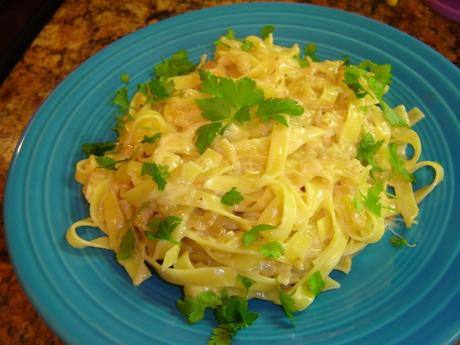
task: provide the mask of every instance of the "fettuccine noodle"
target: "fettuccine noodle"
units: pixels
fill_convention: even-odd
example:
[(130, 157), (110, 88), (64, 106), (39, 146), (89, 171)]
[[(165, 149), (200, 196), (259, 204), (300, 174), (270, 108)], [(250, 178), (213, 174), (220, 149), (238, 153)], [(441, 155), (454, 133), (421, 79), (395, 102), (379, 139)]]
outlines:
[[(115, 169), (102, 168), (93, 154), (77, 163), (75, 177), (83, 187), (84, 196), (90, 205), (90, 216), (73, 224), (66, 234), (71, 246), (104, 248), (119, 253), (129, 231), (133, 233), (133, 254), (118, 260), (137, 286), (150, 276), (152, 267), (165, 281), (183, 286), (185, 295), (193, 297), (204, 291), (218, 291), (225, 289), (231, 294), (263, 299), (279, 304), (279, 292), (281, 288), (293, 298), (297, 311), (306, 308), (315, 298), (307, 283), (310, 276), (319, 271), (325, 283), (324, 290), (338, 288), (340, 284), (329, 277), (333, 270), (350, 271), (353, 256), (369, 244), (379, 241), (396, 216), (400, 215), (408, 228), (415, 223), (419, 210), (418, 204), (443, 180), (443, 166), (433, 161), (419, 161), (422, 147), (419, 136), (411, 127), (424, 116), (417, 108), (407, 112), (402, 105), (393, 110), (410, 126), (394, 127), (385, 118), (377, 98), (369, 93), (360, 99), (344, 81), (344, 61), (313, 61), (307, 58), (308, 66), (301, 66), (297, 60), (300, 50), (298, 44), (288, 48), (275, 45), (271, 34), (266, 40), (252, 35), (245, 39), (252, 44), (252, 50), (242, 50), (240, 41), (222, 37), (213, 60), (202, 59), (196, 71), (170, 78), (174, 84), (173, 95), (158, 102), (147, 102), (146, 96), (140, 92), (133, 96), (114, 149), (105, 155), (118, 162)], [(203, 115), (195, 100), (207, 98), (200, 90), (200, 68), (218, 77), (253, 79), (267, 98), (290, 98), (304, 108), (303, 115), (286, 117), (289, 126), (273, 121), (266, 122), (255, 116), (245, 123), (231, 122), (201, 155), (195, 143), (198, 129), (209, 122)], [(424, 167), (432, 167), (435, 177), (429, 185), (414, 191), (412, 183), (392, 168), (390, 148), (395, 148), (404, 168), (410, 174)], [(149, 221), (154, 217), (164, 219), (173, 216), (181, 220), (172, 233), (172, 240), (149, 239), (145, 232), (152, 231)], [(374, 155), (376, 170), (357, 158), (359, 145), (366, 132), (381, 145)], [(144, 162), (167, 166), (169, 175), (163, 191), (149, 175), (142, 173)], [(242, 236), (258, 224), (272, 225), (272, 229), (261, 231), (249, 246), (243, 245)], [(105, 236), (86, 241), (77, 232), (81, 226), (100, 228)], [(233, 188), (240, 192), (243, 200), (231, 207), (222, 203), (221, 197)], [(261, 247), (270, 242), (278, 242), (282, 248), (282, 255), (274, 258), (262, 254)], [(368, 207), (366, 199), (378, 179), (382, 190), (377, 190), (378, 212)], [(241, 283), (241, 277), (248, 277), (254, 282), (247, 291)], [(144, 138), (158, 133), (162, 135), (155, 143), (143, 142)], [(404, 155), (407, 145), (414, 151), (411, 157)]]

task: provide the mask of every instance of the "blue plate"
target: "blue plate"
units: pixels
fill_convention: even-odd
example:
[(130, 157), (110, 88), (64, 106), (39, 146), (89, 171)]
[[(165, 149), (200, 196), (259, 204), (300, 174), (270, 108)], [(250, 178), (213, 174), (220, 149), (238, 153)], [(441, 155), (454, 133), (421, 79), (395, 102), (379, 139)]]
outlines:
[(340, 59), (344, 53), (355, 62), (366, 58), (393, 65), (394, 81), (388, 100), (393, 105), (403, 103), (410, 107), (418, 105), (428, 117), (416, 126), (423, 142), (423, 158), (440, 161), (446, 169), (445, 181), (423, 202), (418, 224), (406, 233), (409, 240), (418, 244), (415, 249), (396, 249), (390, 246), (387, 237), (355, 258), (351, 275), (335, 275), (342, 285), (340, 290), (323, 293), (309, 309), (296, 315), (295, 328), (290, 324), (278, 307), (263, 301), (250, 301), (251, 307), (262, 315), (253, 326), (237, 334), (234, 344), (408, 344), (452, 344), (460, 334), (460, 217), (452, 212), (460, 207), (460, 191), (455, 178), (459, 173), (460, 123), (456, 113), (460, 108), (460, 72), (455, 66), (430, 48), (404, 33), (370, 19), (327, 8), (293, 4), (260, 3), (218, 7), (178, 16), (144, 28), (110, 45), (83, 64), (60, 85), (36, 113), (19, 143), (9, 172), (4, 210), (9, 251), (23, 287), (38, 311), (63, 340), (70, 344), (205, 344), (213, 326), (211, 314), (200, 324), (188, 326), (175, 308), (175, 302), (181, 295), (181, 290), (154, 277), (139, 287), (133, 287), (127, 275), (115, 262), (113, 252), (94, 249), (75, 250), (65, 242), (65, 231), (72, 222), (88, 215), (88, 207), (73, 176), (75, 163), (83, 157), (80, 149), (81, 143), (113, 140), (113, 107), (110, 103), (114, 90), (121, 86), (119, 74), (130, 73), (130, 91), (134, 91), (135, 85), (149, 78), (153, 64), (185, 47), (196, 62), (202, 53), (211, 53), (215, 39), (232, 26), (240, 37), (258, 33), (262, 26), (272, 23), (276, 28), (276, 44), (316, 42), (320, 59)]

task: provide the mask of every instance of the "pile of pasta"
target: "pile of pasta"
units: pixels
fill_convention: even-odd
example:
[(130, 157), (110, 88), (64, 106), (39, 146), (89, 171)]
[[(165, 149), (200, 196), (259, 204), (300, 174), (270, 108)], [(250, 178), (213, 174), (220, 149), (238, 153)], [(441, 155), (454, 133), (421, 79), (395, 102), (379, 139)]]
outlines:
[[(396, 216), (400, 214), (408, 228), (414, 223), (419, 210), (418, 203), (443, 179), (443, 169), (437, 162), (420, 161), (421, 147), (419, 136), (411, 127), (424, 116), (417, 108), (407, 111), (402, 105), (393, 109), (409, 126), (394, 127), (387, 121), (377, 99), (371, 93), (359, 98), (344, 81), (344, 61), (315, 61), (307, 57), (305, 64), (299, 63), (300, 46), (284, 47), (275, 45), (270, 35), (264, 39), (254, 36), (246, 37), (252, 49), (242, 49), (242, 40), (222, 37), (211, 61), (204, 56), (194, 71), (169, 78), (174, 84), (174, 94), (157, 102), (148, 102), (144, 93), (138, 92), (132, 97), (114, 148), (104, 155), (118, 162), (115, 168), (102, 168), (95, 154), (76, 163), (76, 180), (83, 185), (83, 193), (90, 206), (90, 217), (76, 222), (68, 229), (67, 240), (74, 247), (96, 247), (121, 252), (128, 231), (132, 232), (132, 254), (118, 259), (136, 286), (151, 276), (152, 267), (165, 281), (183, 286), (185, 295), (193, 298), (204, 291), (226, 291), (230, 294), (263, 299), (279, 304), (280, 288), (293, 298), (297, 311), (306, 308), (315, 298), (306, 281), (319, 271), (326, 290), (338, 288), (339, 284), (329, 276), (333, 270), (350, 272), (353, 256), (369, 244), (379, 241)], [(195, 101), (209, 97), (201, 91), (200, 69), (219, 77), (253, 80), (266, 98), (294, 99), (303, 109), (302, 115), (286, 117), (287, 125), (274, 121), (265, 121), (255, 116), (242, 123), (233, 120), (201, 154), (196, 145), (197, 131), (210, 122)], [(389, 147), (395, 145), (400, 162), (410, 174), (425, 166), (433, 168), (435, 177), (430, 184), (414, 192), (412, 182), (392, 169)], [(177, 222), (170, 240), (148, 238), (152, 218), (162, 220), (172, 216)], [(372, 159), (377, 169), (357, 158), (358, 148), (366, 132), (379, 144)], [(155, 163), (168, 169), (167, 182), (162, 189), (148, 174), (142, 173), (143, 163)], [(377, 192), (378, 213), (367, 207), (365, 199), (377, 179), (382, 186)], [(92, 240), (84, 240), (76, 230), (83, 226), (99, 228), (106, 235)], [(261, 223), (272, 227), (259, 232), (255, 241), (246, 246), (242, 242), (243, 235)], [(259, 248), (270, 242), (278, 242), (283, 255), (272, 257), (265, 255)], [(222, 203), (222, 196), (233, 189), (241, 194), (242, 200), (230, 206)], [(248, 277), (252, 283), (248, 289), (241, 282), (241, 277)], [(157, 142), (145, 142), (144, 138), (159, 134)], [(404, 152), (409, 144), (414, 154), (409, 158)]]

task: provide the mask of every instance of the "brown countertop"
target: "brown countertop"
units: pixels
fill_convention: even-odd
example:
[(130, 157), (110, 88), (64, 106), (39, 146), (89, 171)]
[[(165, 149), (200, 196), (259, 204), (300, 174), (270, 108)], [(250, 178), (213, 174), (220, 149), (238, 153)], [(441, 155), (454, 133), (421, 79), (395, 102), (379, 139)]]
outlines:
[[(27, 51), (0, 88), (0, 181), (0, 200), (3, 209), (4, 184), (9, 163), (17, 141), (28, 121), (42, 102), (58, 83), (81, 63), (100, 49), (115, 40), (146, 25), (179, 13), (225, 3), (237, 3), (242, 1), (192, 0), (159, 0), (155, 1), (143, 0), (128, 1), (92, 0), (70, 0), (64, 2)], [(395, 8), (388, 6), (384, 0), (306, 0), (301, 2), (338, 8), (368, 16), (391, 25), (416, 37), (431, 46), (455, 64), (460, 67), (460, 25), (444, 18), (431, 11), (421, 0), (399, 0), (400, 4)], [(36, 313), (19, 285), (8, 255), (4, 235), (3, 216), (0, 220), (0, 344), (61, 344), (59, 340)]]

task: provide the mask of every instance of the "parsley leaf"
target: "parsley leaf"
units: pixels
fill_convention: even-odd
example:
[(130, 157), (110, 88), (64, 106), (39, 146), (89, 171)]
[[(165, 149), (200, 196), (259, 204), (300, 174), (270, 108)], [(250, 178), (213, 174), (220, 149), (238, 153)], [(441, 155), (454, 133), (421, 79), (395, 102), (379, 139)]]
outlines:
[(262, 27), (260, 31), (260, 35), (262, 39), (266, 39), (269, 35), (273, 33), (275, 28), (274, 27), (274, 26), (269, 25), (267, 26)]
[(259, 317), (259, 314), (248, 310), (248, 303), (246, 299), (240, 296), (228, 296), (224, 289), (219, 297), (214, 292), (208, 291), (203, 292), (194, 299), (187, 297), (176, 302), (177, 308), (186, 318), (189, 323), (195, 323), (203, 319), (206, 308), (214, 309), (214, 315), (217, 322), (218, 326), (213, 329), (208, 345), (217, 345), (230, 344), (234, 335), (240, 330), (249, 326)]
[(103, 156), (105, 152), (110, 151), (114, 148), (115, 148), (116, 144), (112, 142), (103, 142), (101, 143), (87, 143), (83, 144), (81, 148), (84, 153), (89, 157), (90, 155), (99, 156)]
[(130, 78), (129, 74), (125, 73), (123, 73), (120, 77), (120, 79), (122, 82), (127, 84), (128, 83), (129, 83)]
[(389, 157), (390, 165), (392, 166), (393, 170), (396, 174), (400, 174), (405, 180), (410, 182), (414, 182), (415, 180), (414, 176), (405, 168), (403, 160), (399, 157), (399, 155), (397, 151), (397, 145), (393, 143), (392, 142), (389, 146), (389, 153), (390, 153)]
[(168, 166), (154, 163), (143, 163), (141, 173), (142, 176), (146, 175), (151, 176), (157, 185), (159, 190), (162, 191), (164, 190), (167, 183), (166, 179), (170, 176), (168, 169)]
[(133, 229), (129, 229), (124, 235), (121, 241), (120, 245), (119, 250), (116, 255), (118, 261), (119, 260), (124, 260), (130, 258), (133, 254), (133, 253), (135, 246), (135, 237)]
[(236, 39), (236, 35), (234, 30), (231, 28), (229, 28), (224, 36), (225, 37), (230, 40), (234, 40)]
[(384, 117), (392, 126), (399, 127), (409, 127), (409, 126), (405, 121), (405, 120), (400, 117), (381, 97), (379, 100), (384, 116)]
[(122, 115), (128, 113), (130, 106), (128, 96), (128, 91), (127, 87), (124, 87), (117, 90), (112, 100), (113, 103), (118, 106), (119, 111)]
[(274, 226), (267, 224), (258, 224), (250, 229), (250, 230), (244, 233), (242, 237), (242, 241), (244, 246), (247, 247), (252, 243), (257, 240), (259, 236), (259, 232), (264, 231), (270, 230), (275, 228)]
[(185, 317), (190, 324), (195, 323), (203, 319), (206, 308), (214, 308), (219, 302), (219, 298), (214, 292), (210, 291), (205, 291), (200, 294), (194, 299), (187, 297), (183, 299), (179, 299), (176, 303), (178, 309)]
[(110, 170), (116, 170), (116, 166), (118, 163), (119, 162), (109, 157), (104, 155), (105, 156), (96, 157), (96, 160), (99, 166), (99, 167), (104, 168)]
[(200, 154), (204, 153), (214, 139), (222, 128), (222, 122), (211, 122), (211, 123), (204, 125), (197, 130), (197, 136), (195, 144)]
[(203, 99), (196, 99), (196, 103), (202, 111), (202, 116), (209, 120), (214, 121), (219, 121), (227, 118), (231, 116), (231, 111), (232, 109), (230, 104), (226, 101), (220, 98), (214, 97), (213, 98)]
[(239, 203), (240, 202), (244, 199), (240, 192), (238, 191), (237, 191), (236, 187), (233, 187), (232, 189), (224, 194), (221, 199), (221, 202), (226, 205), (231, 206), (232, 206)]
[(146, 231), (144, 232), (148, 240), (164, 240), (169, 241), (176, 244), (180, 243), (172, 238), (172, 232), (179, 226), (182, 221), (182, 218), (174, 216), (169, 216), (163, 220), (158, 222), (158, 218), (153, 218), (153, 221), (149, 221), (149, 226), (153, 231)]
[(165, 77), (170, 77), (182, 75), (192, 72), (197, 66), (188, 60), (188, 54), (186, 50), (180, 50), (172, 55), (171, 58), (162, 60), (162, 62), (158, 64), (154, 67), (155, 76), (158, 78)]
[(253, 49), (254, 48), (254, 44), (251, 42), (247, 40), (243, 40), (241, 46), (240, 46), (242, 50), (247, 52)]
[(265, 257), (275, 259), (280, 257), (285, 254), (284, 253), (284, 249), (282, 245), (282, 244), (277, 241), (273, 241), (266, 243), (259, 248), (259, 250)]
[(315, 43), (308, 43), (304, 48), (304, 55), (310, 57), (312, 61), (316, 62), (320, 61), (318, 57), (316, 55), (316, 50), (317, 48)]
[(236, 332), (228, 325), (226, 324), (221, 324), (223, 325), (219, 325), (212, 330), (212, 334), (207, 344), (208, 345), (230, 345), (232, 341), (232, 339)]
[(281, 303), (281, 305), (285, 313), (288, 318), (292, 319), (294, 315), (293, 315), (297, 310), (295, 306), (295, 303), (292, 297), (282, 289), (280, 287), (279, 294), (279, 299)]
[(150, 136), (143, 135), (145, 136), (144, 137), (141, 143), (150, 143), (152, 144), (157, 142), (161, 138), (162, 134), (163, 133), (155, 133), (154, 135)]
[(249, 107), (246, 106), (239, 109), (235, 114), (233, 118), (235, 120), (241, 123), (243, 123), (247, 121), (249, 121), (250, 118)]
[(169, 97), (173, 94), (174, 90), (174, 85), (173, 81), (166, 77), (161, 77), (157, 79), (152, 79), (148, 84), (149, 89), (151, 93), (151, 100), (156, 101), (162, 100)]
[(246, 298), (239, 296), (225, 296), (225, 295), (221, 297), (221, 305), (217, 306), (214, 312), (215, 318), (219, 325), (227, 325), (235, 332), (239, 330), (247, 327), (251, 325), (259, 316), (259, 314), (248, 310), (248, 304)]
[(399, 235), (394, 235), (390, 240), (391, 245), (397, 248), (400, 248), (404, 246), (411, 248), (415, 247), (415, 244), (411, 244), (404, 238)]
[(308, 67), (309, 63), (308, 61), (303, 58), (299, 56), (295, 56), (294, 58), (295, 58), (298, 63), (299, 63), (300, 67)]
[(374, 138), (371, 133), (367, 132), (363, 134), (363, 135), (357, 147), (357, 159), (361, 161), (364, 166), (371, 165), (373, 171), (381, 171), (381, 168), (377, 164), (374, 158), (374, 156), (381, 147), (384, 141), (382, 140), (375, 142)]
[(245, 288), (247, 291), (255, 282), (256, 281), (248, 277), (240, 275), (238, 275), (238, 278), (241, 283)]
[(317, 271), (310, 276), (307, 281), (307, 286), (314, 296), (316, 296), (324, 289), (325, 285), (325, 283), (319, 271)]
[(380, 201), (380, 195), (383, 190), (383, 188), (382, 184), (375, 184), (368, 189), (366, 197), (364, 199), (364, 205), (369, 211), (378, 216), (382, 215), (381, 214), (382, 205)]
[[(384, 117), (392, 126), (399, 127), (408, 127), (408, 125), (383, 99), (385, 87), (391, 83), (391, 66), (387, 64), (380, 65), (376, 64), (369, 60), (364, 60), (358, 65), (346, 65), (345, 68), (344, 81), (355, 93), (358, 98), (364, 97), (368, 93), (368, 89), (370, 89), (374, 96), (378, 100), (383, 112)], [(367, 82), (367, 89), (361, 83), (362, 78)]]
[(295, 100), (289, 99), (270, 98), (262, 101), (259, 105), (256, 114), (258, 116), (264, 121), (267, 122), (270, 120), (274, 120), (286, 126), (287, 126), (286, 119), (281, 115), (286, 114), (292, 116), (298, 116), (302, 115), (304, 111), (303, 107), (299, 105)]

